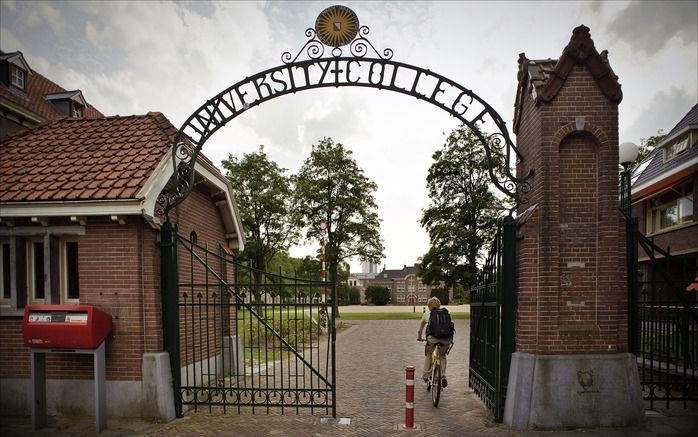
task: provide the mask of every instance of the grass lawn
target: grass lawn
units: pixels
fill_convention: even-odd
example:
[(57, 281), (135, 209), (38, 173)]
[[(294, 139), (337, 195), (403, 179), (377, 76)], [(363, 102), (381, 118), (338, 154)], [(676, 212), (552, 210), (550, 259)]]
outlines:
[[(413, 313), (409, 312), (395, 312), (391, 313), (387, 312), (377, 312), (355, 313), (342, 313), (341, 308), (340, 309), (340, 320), (419, 320), (422, 315), (422, 311)], [(470, 319), (470, 312), (455, 312), (450, 314), (452, 319)]]

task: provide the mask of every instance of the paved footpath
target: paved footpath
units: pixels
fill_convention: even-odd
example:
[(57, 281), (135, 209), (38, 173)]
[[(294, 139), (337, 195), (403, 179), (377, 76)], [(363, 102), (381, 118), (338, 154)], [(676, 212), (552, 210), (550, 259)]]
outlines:
[[(322, 415), (272, 415), (244, 413), (240, 415), (233, 413), (224, 414), (204, 412), (187, 413), (184, 418), (165, 424), (156, 424), (139, 421), (109, 420), (109, 428), (99, 436), (133, 435), (148, 436), (408, 436), (582, 436), (618, 437), (623, 436), (698, 436), (698, 409), (673, 408), (669, 411), (649, 411), (645, 425), (633, 428), (607, 428), (558, 431), (515, 431), (493, 422), (489, 413), (475, 394), (467, 387), (469, 320), (456, 320), (456, 343), (449, 357), (448, 372), (449, 386), (442, 395), (439, 408), (432, 407), (429, 394), (420, 382), (415, 386), (415, 421), (419, 428), (416, 432), (398, 429), (404, 421), (405, 367), (413, 364), (419, 371), (423, 357), (423, 345), (415, 341), (418, 321), (347, 321), (351, 326), (338, 334), (337, 343), (338, 384), (337, 393), (337, 416), (351, 419), (351, 425), (335, 425), (319, 424)], [(0, 435), (44, 435), (53, 437), (94, 435), (93, 421), (82, 419), (51, 418), (49, 427), (38, 433), (31, 433), (28, 418), (1, 418)]]

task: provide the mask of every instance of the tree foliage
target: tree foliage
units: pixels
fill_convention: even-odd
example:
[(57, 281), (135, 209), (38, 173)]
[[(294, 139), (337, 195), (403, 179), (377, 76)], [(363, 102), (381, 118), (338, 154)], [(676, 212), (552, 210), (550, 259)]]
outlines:
[(306, 239), (320, 240), (321, 236), (320, 223), (324, 221), (329, 224), (326, 248), (326, 257), (330, 270), (337, 267), (343, 260), (355, 256), (362, 260), (371, 260), (377, 263), (383, 256), (383, 246), (380, 234), (380, 220), (377, 214), (374, 194), (377, 189), (376, 184), (365, 176), (363, 171), (354, 160), (351, 152), (340, 143), (336, 143), (330, 138), (325, 138), (314, 146), (311, 153), (304, 163), (295, 179), (295, 197), (306, 232)]
[(350, 286), (347, 283), (337, 284), (337, 296), (338, 304), (341, 305), (359, 304), (360, 296), (360, 292), (358, 288)]
[(389, 302), (390, 298), (390, 292), (387, 287), (379, 286), (369, 286), (366, 288), (365, 295), (366, 299), (376, 305), (381, 306), (385, 305)]
[[(505, 201), (497, 197), (491, 189), (488, 161), (484, 149), (474, 132), (462, 125), (450, 133), (443, 147), (433, 154), (433, 162), (427, 175), (427, 187), (431, 205), (422, 211), (421, 224), (426, 230), (430, 239), (430, 247), (427, 253), (422, 256), (419, 268), (419, 275), (424, 283), (437, 286), (442, 284), (449, 288), (459, 285), (467, 289), (474, 283), (478, 269), (477, 264), (478, 256), (485, 245), (491, 241), (496, 230), (496, 222), (506, 205)], [(492, 155), (495, 172), (500, 171), (504, 164), (503, 159), (496, 155)]]
[[(241, 254), (241, 259), (248, 259), (251, 267), (260, 271), (267, 270), (269, 263), (275, 255), (287, 251), (289, 247), (297, 242), (299, 237), (297, 216), (293, 211), (291, 178), (285, 174), (286, 170), (269, 160), (261, 145), (258, 152), (246, 154), (240, 159), (231, 155), (221, 163), (227, 171), (227, 176), (235, 190), (241, 219), (246, 235), (245, 251)], [(261, 278), (260, 274), (255, 274), (255, 283), (259, 284)]]
[(448, 305), (450, 300), (449, 299), (449, 290), (445, 288), (432, 288), (431, 295), (433, 297), (437, 297), (443, 306), (444, 305)]
[(647, 138), (641, 138), (641, 142), (639, 148), (639, 152), (637, 158), (628, 166), (629, 170), (634, 170), (654, 149), (657, 144), (663, 140), (666, 134), (662, 129), (659, 129), (656, 134)]

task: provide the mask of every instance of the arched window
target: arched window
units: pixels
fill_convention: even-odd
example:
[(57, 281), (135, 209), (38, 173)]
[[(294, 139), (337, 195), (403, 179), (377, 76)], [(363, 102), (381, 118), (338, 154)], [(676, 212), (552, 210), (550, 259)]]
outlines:
[(193, 230), (190, 234), (190, 242), (193, 244), (197, 244), (197, 233), (194, 231)]

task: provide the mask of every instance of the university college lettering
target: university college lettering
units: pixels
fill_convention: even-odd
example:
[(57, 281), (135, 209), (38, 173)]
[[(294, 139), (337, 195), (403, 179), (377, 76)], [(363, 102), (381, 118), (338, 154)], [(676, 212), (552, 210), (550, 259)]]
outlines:
[[(405, 94), (427, 101), (439, 107), (467, 124), (485, 121), (484, 116), (491, 116), (489, 106), (469, 90), (442, 76), (410, 65), (383, 59), (323, 58), (281, 66), (264, 71), (241, 81), (222, 92), (204, 104), (186, 122), (183, 131), (194, 143), (202, 144), (219, 128), (246, 110), (272, 98), (302, 90), (325, 87), (362, 86), (388, 90)], [(477, 107), (469, 112), (478, 115), (469, 119), (465, 115), (473, 106)], [(496, 125), (499, 120), (493, 120)]]

